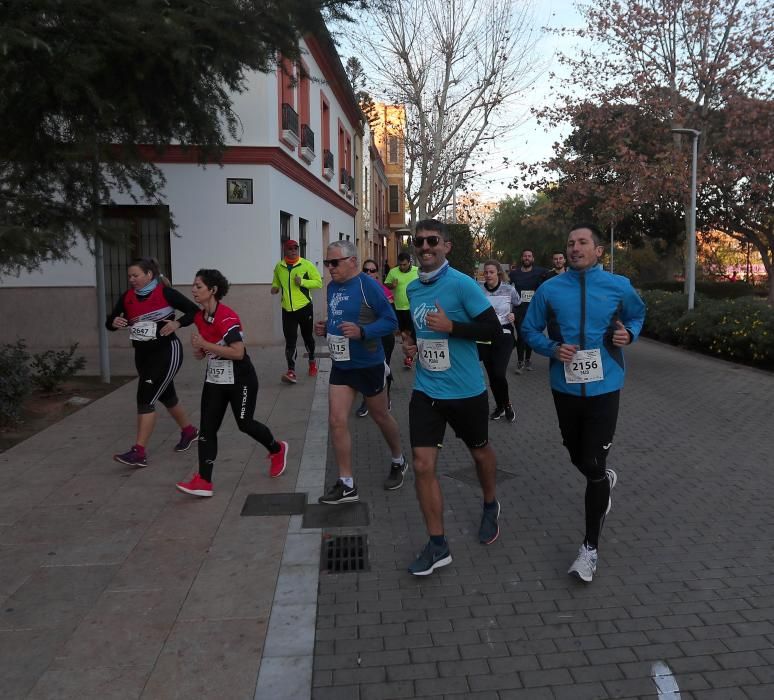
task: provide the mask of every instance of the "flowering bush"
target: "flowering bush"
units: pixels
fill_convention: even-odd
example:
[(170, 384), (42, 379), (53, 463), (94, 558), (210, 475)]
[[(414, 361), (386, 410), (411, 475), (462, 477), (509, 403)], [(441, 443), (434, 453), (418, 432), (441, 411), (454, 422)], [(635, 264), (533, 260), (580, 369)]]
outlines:
[(774, 309), (758, 298), (748, 297), (736, 299), (716, 300), (697, 295), (695, 308), (690, 312), (686, 310), (686, 295), (653, 290), (640, 293), (648, 307), (643, 334), (661, 340), (733, 361), (774, 370)]
[(640, 291), (640, 295), (646, 304), (647, 308), (645, 323), (642, 331), (644, 335), (669, 343), (678, 344), (676, 325), (677, 321), (687, 312), (687, 296), (679, 293), (656, 290), (651, 291)]

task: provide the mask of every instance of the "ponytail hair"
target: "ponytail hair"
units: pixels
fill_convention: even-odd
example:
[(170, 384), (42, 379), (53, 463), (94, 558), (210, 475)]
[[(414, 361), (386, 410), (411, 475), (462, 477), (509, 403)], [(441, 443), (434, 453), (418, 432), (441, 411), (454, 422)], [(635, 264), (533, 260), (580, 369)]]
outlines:
[(146, 273), (151, 273), (154, 279), (156, 279), (163, 285), (167, 287), (171, 287), (171, 282), (160, 270), (159, 261), (153, 257), (140, 257), (132, 260), (129, 265), (138, 267)]

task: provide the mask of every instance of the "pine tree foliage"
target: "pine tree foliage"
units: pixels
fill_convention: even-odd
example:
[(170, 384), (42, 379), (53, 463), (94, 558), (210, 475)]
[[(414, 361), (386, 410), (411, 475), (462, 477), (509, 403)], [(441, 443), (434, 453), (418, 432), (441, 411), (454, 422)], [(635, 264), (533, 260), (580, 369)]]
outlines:
[(0, 0), (0, 215), (0, 273), (35, 269), (44, 260), (67, 260), (79, 233), (89, 240), (106, 234), (99, 224), (99, 206), (110, 203), (113, 192), (128, 194), (136, 201), (159, 203), (163, 198), (164, 177), (139, 146), (144, 144), (161, 153), (171, 142), (195, 149), (201, 161), (216, 162), (228, 137), (238, 137), (241, 126), (230, 102), (233, 94), (244, 90), (249, 71), (274, 71), (277, 51), (290, 58), (298, 56), (300, 35), (319, 32), (325, 20), (345, 18), (348, 7), (363, 5), (357, 0), (137, 0), (128, 3), (109, 0)]

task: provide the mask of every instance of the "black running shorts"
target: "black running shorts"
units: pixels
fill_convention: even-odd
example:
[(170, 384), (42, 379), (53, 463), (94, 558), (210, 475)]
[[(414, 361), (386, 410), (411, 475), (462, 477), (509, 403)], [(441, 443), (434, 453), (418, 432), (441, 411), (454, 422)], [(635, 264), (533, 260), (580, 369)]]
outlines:
[(334, 362), (330, 373), (329, 384), (349, 386), (366, 397), (371, 397), (377, 395), (383, 391), (386, 385), (389, 368), (384, 362), (380, 364), (363, 368), (345, 369), (338, 368)]
[(451, 426), (458, 438), (464, 442), (469, 449), (476, 449), (484, 447), (488, 444), (489, 411), (488, 400), (486, 391), (477, 396), (459, 399), (433, 399), (424, 393), (416, 390), (412, 393), (409, 409), (410, 441), (412, 447), (442, 447), (446, 425)]

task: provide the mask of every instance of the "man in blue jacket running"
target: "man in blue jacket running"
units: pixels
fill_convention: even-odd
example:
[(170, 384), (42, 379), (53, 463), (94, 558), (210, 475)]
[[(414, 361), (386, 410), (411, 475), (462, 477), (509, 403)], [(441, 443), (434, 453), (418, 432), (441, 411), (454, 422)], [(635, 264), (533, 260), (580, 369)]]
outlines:
[[(588, 583), (596, 571), (598, 556), (597, 550), (600, 533), (611, 504), (610, 494), (617, 481), (617, 474), (606, 466), (606, 459), (613, 440), (618, 414), (620, 390), (624, 382), (625, 368), (622, 348), (637, 339), (645, 318), (645, 306), (627, 278), (604, 271), (599, 261), (604, 252), (600, 230), (595, 225), (583, 223), (575, 226), (570, 232), (567, 244), (568, 272), (545, 281), (536, 291), (522, 326), (525, 341), (538, 353), (550, 358), (550, 381), (562, 437), (572, 462), (586, 478), (585, 505), (585, 539), (568, 573)], [(542, 333), (548, 327), (548, 337)]]
[(392, 458), (389, 474), (383, 485), (386, 490), (396, 490), (402, 486), (408, 464), (401, 450), (399, 426), (389, 411), (385, 389), (390, 369), (386, 363), (381, 337), (393, 333), (397, 327), (396, 316), (383, 291), (374, 279), (360, 271), (355, 244), (349, 241), (335, 241), (327, 247), (327, 257), (323, 262), (332, 279), (327, 288), (327, 319), (315, 322), (315, 335), (327, 337), (332, 366), (329, 378), (329, 430), (338, 465), (338, 479), (319, 500), (320, 503), (335, 505), (360, 501), (352, 470), (352, 440), (348, 424), (353, 402), (359, 393), (363, 395), (369, 415), (379, 428), (391, 452)]

